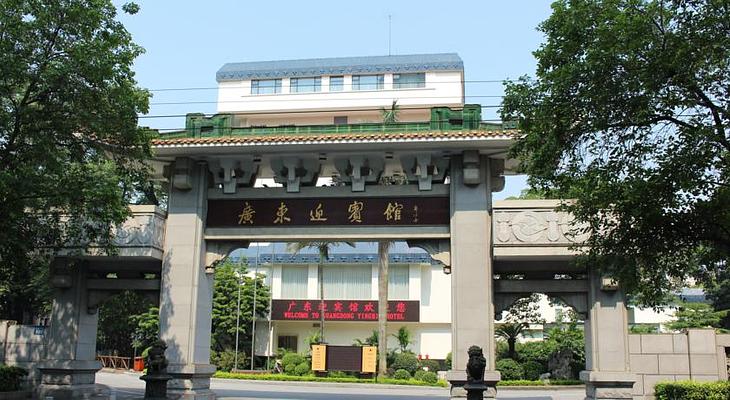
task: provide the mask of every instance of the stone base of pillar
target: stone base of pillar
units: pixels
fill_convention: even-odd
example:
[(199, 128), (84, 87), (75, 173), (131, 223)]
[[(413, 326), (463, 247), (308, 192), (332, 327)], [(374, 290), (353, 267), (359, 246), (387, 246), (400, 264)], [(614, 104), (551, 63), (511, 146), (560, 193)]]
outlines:
[(633, 387), (637, 377), (633, 373), (626, 372), (581, 371), (580, 375), (580, 379), (586, 383), (586, 400), (616, 400), (633, 399)]
[[(446, 377), (450, 384), (450, 399), (467, 399), (467, 392), (464, 388), (464, 386), (467, 382), (466, 376), (466, 371), (460, 370), (452, 370), (447, 372)], [(496, 398), (496, 385), (501, 379), (501, 374), (497, 371), (485, 371), (484, 377), (484, 381), (488, 388), (483, 394), (484, 399)]]
[(109, 399), (110, 389), (104, 385), (95, 384), (95, 376), (96, 372), (101, 369), (101, 363), (97, 361), (88, 361), (66, 360), (64, 361), (47, 361), (40, 363), (38, 368), (41, 375), (41, 381), (37, 391), (38, 397), (42, 399), (48, 397), (61, 400), (72, 399)]
[(196, 400), (211, 400), (216, 398), (215, 394), (210, 388), (210, 379), (217, 369), (214, 365), (206, 364), (197, 364), (193, 365), (169, 365), (166, 372), (174, 378), (168, 382), (168, 389), (167, 394), (169, 399)]

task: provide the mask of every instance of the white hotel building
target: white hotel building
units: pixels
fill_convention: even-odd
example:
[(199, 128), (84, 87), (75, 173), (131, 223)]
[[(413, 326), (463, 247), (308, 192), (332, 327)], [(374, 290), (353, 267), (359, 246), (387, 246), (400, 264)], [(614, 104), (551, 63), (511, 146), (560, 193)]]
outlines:
[[(398, 121), (402, 123), (463, 123), (447, 120), (450, 115), (434, 113), (433, 107), (447, 107), (453, 110), (465, 109), (463, 119), (466, 120), (463, 62), (456, 53), (337, 58), (231, 63), (224, 65), (218, 72), (218, 113), (232, 114), (230, 126), (286, 133), (287, 128), (355, 134), (358, 124), (383, 123), (382, 109), (390, 108), (395, 101), (399, 108)], [(410, 348), (417, 354), (434, 359), (444, 359), (451, 350), (451, 280), (439, 264), (423, 252), (415, 253), (400, 243), (397, 254), (391, 253), (389, 296), (391, 310), (408, 309), (407, 317), (395, 315), (388, 328), (392, 334), (402, 326), (408, 327), (415, 342)], [(256, 329), (256, 355), (271, 355), (275, 349), (281, 347), (302, 352), (307, 350), (307, 337), (319, 331), (319, 318), (315, 318), (319, 295), (316, 254), (262, 254), (252, 260), (249, 252), (249, 265), (257, 264), (259, 271), (265, 273), (272, 292), (273, 303), (271, 320), (258, 321)], [(334, 254), (324, 267), (324, 295), (333, 319), (328, 318), (325, 324), (325, 341), (332, 345), (352, 345), (355, 339), (364, 339), (377, 329), (377, 319), (369, 312), (378, 298), (378, 276), (377, 255), (373, 252), (365, 254)], [(668, 320), (669, 316), (637, 310), (634, 323), (660, 324)], [(547, 323), (554, 322), (560, 311), (544, 298), (540, 308)], [(317, 185), (329, 185), (337, 170), (320, 170)], [(399, 162), (387, 163), (383, 169), (391, 175), (407, 174)], [(260, 180), (255, 185), (279, 185), (272, 180)], [(541, 327), (535, 327), (532, 337), (541, 338)], [(389, 337), (389, 348), (396, 347), (396, 339)]]

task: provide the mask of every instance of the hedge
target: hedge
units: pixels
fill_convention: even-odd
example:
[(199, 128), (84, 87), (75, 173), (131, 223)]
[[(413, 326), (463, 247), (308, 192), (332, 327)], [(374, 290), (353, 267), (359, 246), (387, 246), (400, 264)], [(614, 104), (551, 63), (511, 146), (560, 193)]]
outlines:
[(8, 366), (2, 365), (0, 368), (0, 392), (6, 392), (15, 391), (20, 388), (21, 379), (29, 373), (25, 369), (13, 366)]
[(681, 381), (677, 382), (670, 382), (660, 383), (655, 386), (655, 395), (657, 400), (726, 400), (730, 399), (730, 382), (706, 382)]

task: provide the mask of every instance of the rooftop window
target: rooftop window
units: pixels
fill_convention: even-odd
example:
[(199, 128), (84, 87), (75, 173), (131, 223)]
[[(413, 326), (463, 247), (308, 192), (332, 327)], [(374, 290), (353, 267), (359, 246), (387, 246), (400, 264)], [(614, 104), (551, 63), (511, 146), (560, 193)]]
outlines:
[(344, 77), (342, 76), (331, 76), (330, 79), (330, 83), (329, 90), (330, 92), (343, 91), (344, 89)]
[(272, 79), (268, 80), (251, 80), (251, 94), (272, 94), (281, 92), (281, 79)]
[(380, 74), (381, 75), (353, 75), (352, 80), (352, 90), (382, 90), (384, 85), (384, 75)]
[(406, 74), (393, 74), (393, 85), (394, 89), (419, 88), (425, 88), (425, 73), (408, 73)]
[(309, 77), (307, 78), (291, 78), (290, 81), (291, 93), (313, 92), (321, 92), (321, 77)]

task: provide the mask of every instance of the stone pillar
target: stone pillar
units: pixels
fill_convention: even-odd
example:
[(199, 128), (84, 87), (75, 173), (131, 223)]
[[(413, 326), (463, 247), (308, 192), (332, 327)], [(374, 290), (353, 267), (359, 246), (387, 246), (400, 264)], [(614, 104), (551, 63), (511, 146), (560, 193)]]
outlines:
[(451, 208), (450, 235), (452, 298), (452, 369), (446, 376), (451, 384), (451, 398), (466, 398), (466, 393), (462, 386), (466, 383), (466, 366), (468, 359), (467, 349), (473, 345), (481, 346), (487, 362), (485, 381), (491, 388), (485, 393), (485, 397), (496, 397), (495, 384), (501, 378), (495, 368), (494, 345), (494, 306), (491, 240), (492, 223), (491, 218), (491, 183), (488, 158), (473, 153), (464, 157), (452, 157), (451, 174)]
[(596, 270), (589, 271), (588, 314), (585, 323), (586, 357), (586, 370), (581, 372), (580, 377), (586, 384), (586, 399), (632, 399), (633, 386), (636, 379), (635, 375), (631, 373), (630, 368), (627, 311), (625, 305), (625, 295), (612, 280), (603, 278)]
[(212, 399), (216, 396), (210, 389), (210, 379), (216, 368), (210, 364), (211, 326), (213, 275), (206, 273), (205, 266), (206, 246), (204, 238), (208, 186), (207, 167), (202, 164), (191, 164), (187, 159), (177, 159), (175, 165), (175, 175), (168, 202), (168, 212), (162, 271), (162, 283), (160, 299), (160, 337), (167, 345), (166, 356), (169, 362), (167, 372), (174, 377), (168, 384), (168, 396), (173, 398), (196, 399)]
[(39, 398), (51, 397), (55, 399), (108, 398), (109, 391), (105, 386), (95, 384), (95, 373), (101, 369), (101, 363), (96, 360), (96, 342), (98, 319), (98, 309), (88, 309), (88, 296), (86, 288), (86, 267), (84, 262), (69, 263), (67, 259), (56, 259), (53, 267), (52, 284), (55, 290), (50, 323), (46, 338), (46, 353), (38, 368), (41, 375), (41, 382), (38, 389)]

